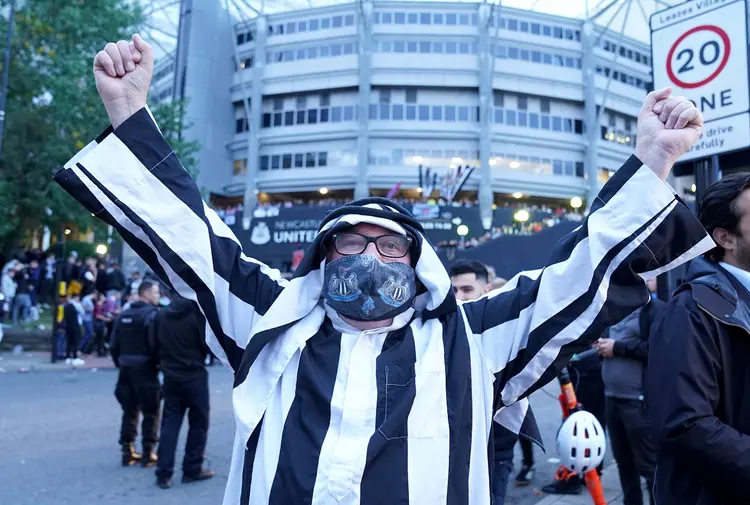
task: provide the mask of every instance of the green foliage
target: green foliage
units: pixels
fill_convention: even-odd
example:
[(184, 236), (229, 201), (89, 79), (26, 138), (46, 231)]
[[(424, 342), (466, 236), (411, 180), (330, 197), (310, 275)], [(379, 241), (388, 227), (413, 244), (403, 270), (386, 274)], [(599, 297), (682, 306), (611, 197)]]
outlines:
[(197, 178), (198, 168), (198, 160), (196, 156), (199, 149), (199, 142), (186, 140), (182, 134), (185, 130), (189, 129), (191, 125), (185, 121), (185, 112), (187, 105), (187, 100), (162, 102), (158, 104), (150, 104), (149, 106), (163, 135), (177, 155), (185, 168), (193, 178)]
[[(66, 227), (74, 227), (80, 230), (93, 229), (98, 237), (106, 236), (105, 227), (52, 181), (52, 174), (108, 126), (108, 118), (96, 90), (92, 71), (93, 57), (109, 41), (129, 39), (142, 23), (143, 13), (139, 3), (130, 0), (34, 0), (25, 2), (24, 8), (16, 13), (11, 47), (12, 51), (5, 128), (0, 156), (0, 202), (3, 217), (0, 221), (0, 253), (11, 251), (42, 226), (47, 225), (55, 236)], [(154, 105), (153, 112), (165, 135), (188, 169), (195, 175), (197, 144), (185, 141), (180, 135), (180, 122), (184, 116), (184, 103)], [(7, 31), (7, 20), (0, 16), (0, 45)], [(7, 5), (7, 0), (0, 0), (0, 5)]]

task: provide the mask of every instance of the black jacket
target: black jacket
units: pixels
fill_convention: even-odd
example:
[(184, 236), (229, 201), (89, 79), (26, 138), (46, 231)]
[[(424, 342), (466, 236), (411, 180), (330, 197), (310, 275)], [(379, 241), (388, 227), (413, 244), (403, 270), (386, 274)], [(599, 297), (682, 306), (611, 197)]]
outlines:
[(159, 308), (141, 301), (135, 301), (130, 308), (122, 313), (116, 321), (110, 345), (110, 350), (113, 361), (117, 367), (124, 366), (138, 366), (146, 363), (156, 365), (157, 361), (155, 337), (155, 322)]
[(652, 331), (649, 358), (649, 403), (656, 431), (658, 450), (655, 490), (656, 502), (660, 505), (737, 505), (750, 503), (750, 403), (747, 399), (750, 389), (750, 308), (750, 294), (740, 282), (718, 265), (700, 259), (693, 261), (688, 272), (688, 280), (679, 288)]
[(176, 380), (185, 381), (205, 376), (205, 361), (208, 351), (205, 341), (205, 321), (202, 316), (197, 305), (193, 302), (180, 297), (175, 297), (169, 306), (161, 310), (156, 320), (156, 345), (161, 368), (166, 378)]

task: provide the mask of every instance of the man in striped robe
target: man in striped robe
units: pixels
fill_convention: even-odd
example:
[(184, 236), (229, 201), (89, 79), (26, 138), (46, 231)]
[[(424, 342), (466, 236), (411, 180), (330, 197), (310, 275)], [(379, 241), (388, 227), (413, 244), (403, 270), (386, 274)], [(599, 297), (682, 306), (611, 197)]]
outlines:
[[(675, 159), (697, 139), (702, 122), (699, 111), (684, 98), (671, 97), (669, 88), (648, 95), (639, 119), (638, 149), (602, 189), (582, 226), (557, 244), (545, 269), (518, 274), (502, 288), (475, 301), (456, 304), (448, 276), (416, 221), (406, 210), (385, 199), (365, 199), (339, 208), (324, 219), (319, 233), (291, 281), (245, 253), (230, 230), (201, 199), (200, 192), (158, 130), (145, 104), (153, 67), (152, 49), (139, 36), (109, 45), (96, 56), (93, 74), (113, 126), (74, 157), (54, 178), (92, 213), (115, 228), (161, 278), (182, 296), (197, 302), (204, 316), (207, 342), (216, 356), (235, 372), (233, 399), (237, 428), (231, 465), (224, 505), (491, 504), (492, 459), (488, 453), (493, 428), (534, 434), (526, 397), (552, 379), (572, 354), (589, 347), (605, 329), (648, 301), (645, 281), (702, 253), (714, 245), (697, 220), (664, 181)], [(352, 316), (350, 301), (363, 294), (369, 294), (360, 310), (385, 315), (378, 320)], [(399, 306), (386, 315), (384, 302)], [(382, 271), (395, 273), (376, 280)]]

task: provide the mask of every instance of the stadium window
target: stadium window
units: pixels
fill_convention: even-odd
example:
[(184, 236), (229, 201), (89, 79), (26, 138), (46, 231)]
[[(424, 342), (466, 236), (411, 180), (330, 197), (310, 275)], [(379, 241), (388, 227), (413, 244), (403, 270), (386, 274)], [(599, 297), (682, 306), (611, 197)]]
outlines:
[(274, 111), (278, 111), (283, 110), (283, 99), (281, 98), (275, 98), (273, 101), (273, 109)]
[(520, 60), (524, 61), (528, 61), (530, 60), (530, 56), (529, 51), (525, 49), (521, 49), (520, 52)]
[(496, 57), (502, 59), (506, 59), (507, 57), (507, 48), (506, 46), (498, 45), (495, 49), (495, 53)]
[(346, 15), (344, 18), (344, 25), (347, 26), (353, 26), (354, 24), (354, 15), (349, 14), (351, 15)]
[(539, 127), (539, 114), (535, 113), (530, 113), (529, 116), (529, 127), (531, 128), (538, 129)]
[(395, 120), (403, 120), (404, 118), (404, 106), (401, 104), (393, 104), (392, 107), (392, 119)]
[(462, 54), (468, 54), (470, 53), (469, 46), (470, 48), (469, 43), (465, 42), (461, 42), (460, 44), (459, 42), (459, 53)]
[(469, 121), (469, 107), (467, 106), (458, 106), (458, 121)]
[(540, 51), (531, 51), (531, 61), (535, 63), (541, 63), (542, 61), (542, 56)]
[(556, 175), (563, 175), (563, 161), (561, 160), (553, 160), (553, 173)]
[(306, 110), (298, 110), (297, 113), (297, 119), (296, 123), (299, 125), (301, 124), (305, 124), (306, 120)]
[(565, 29), (564, 35), (565, 33), (565, 39), (570, 41), (575, 40), (574, 34), (572, 29)]
[(369, 104), (368, 115), (368, 119), (371, 120), (377, 120), (378, 105), (376, 104)]
[(340, 56), (342, 53), (342, 48), (341, 44), (333, 44), (331, 47), (331, 56)]
[(538, 23), (531, 23), (531, 33), (535, 35), (540, 35), (541, 33), (541, 25)]
[(437, 41), (433, 42), (432, 51), (434, 53), (441, 53), (445, 52), (443, 51), (444, 45), (443, 47), (443, 42)]
[(292, 166), (292, 155), (290, 154), (283, 154), (282, 159), (282, 169), (290, 169)]
[(563, 29), (560, 27), (554, 27), (553, 30), (553, 34), (554, 38), (562, 39), (563, 37)]
[(516, 124), (516, 111), (514, 110), (506, 110), (506, 124), (511, 126), (515, 126)]
[(518, 115), (518, 126), (525, 127), (527, 127), (527, 113), (525, 112), (520, 112), (519, 110)]
[(548, 53), (543, 53), (543, 63), (551, 65), (552, 63), (552, 55)]
[(403, 149), (393, 149), (392, 152), (392, 163), (395, 164), (401, 164), (403, 161)]
[(575, 165), (573, 161), (567, 161), (567, 159), (564, 163), (564, 169), (565, 175), (573, 176), (574, 174), (575, 169)]
[(236, 119), (235, 129), (235, 133), (242, 133), (244, 130), (244, 121), (241, 117), (240, 119)]
[(316, 153), (306, 153), (306, 167), (308, 168), (315, 167), (316, 155)]
[(551, 37), (552, 35), (552, 27), (548, 25), (544, 25), (542, 26), (543, 30), (543, 36), (547, 36)]
[(259, 162), (260, 167), (260, 171), (267, 171), (269, 168), (269, 156), (265, 155), (261, 156), (260, 157), (260, 164)]
[(528, 33), (529, 31), (529, 23), (526, 21), (521, 21), (519, 25), (520, 30), (521, 32)]
[(302, 153), (296, 153), (294, 156), (294, 167), (297, 168), (303, 168), (304, 166), (304, 154)]
[(573, 131), (573, 120), (570, 118), (563, 118), (563, 131), (565, 132), (572, 133)]
[(322, 123), (327, 123), (329, 120), (329, 109), (327, 108), (322, 108), (320, 109), (319, 118), (319, 122)]
[(446, 42), (445, 44), (446, 50), (445, 52), (449, 54), (456, 54), (457, 52), (457, 43), (453, 42)]
[(322, 46), (320, 47), (319, 48), (319, 57), (324, 58), (324, 57), (328, 57), (330, 53), (330, 47), (328, 46)]
[(339, 15), (340, 16), (334, 16), (332, 19), (332, 27), (334, 28), (338, 28), (342, 26), (343, 22), (343, 18)]
[(392, 13), (388, 12), (384, 12), (383, 14), (382, 12), (382, 23), (385, 24), (392, 24), (393, 22), (393, 18)]
[(448, 121), (456, 121), (456, 107), (451, 105), (446, 105), (445, 108), (445, 120)]
[(476, 14), (472, 14), (471, 17), (471, 25), (473, 26), (477, 26), (478, 24), (478, 15)]
[(508, 57), (515, 60), (519, 59), (519, 49), (514, 47), (509, 47), (508, 50)]
[(560, 55), (553, 55), (554, 63), (555, 65), (560, 66), (564, 66), (564, 58)]
[(407, 105), (406, 108), (406, 119), (409, 120), (416, 120), (416, 106), (414, 105)]
[(354, 44), (352, 43), (346, 43), (344, 44), (343, 45), (343, 54), (353, 54), (354, 50)]
[(579, 161), (575, 163), (575, 176), (578, 177), (584, 177), (584, 163)]
[(307, 59), (313, 59), (317, 58), (317, 52), (318, 48), (316, 47), (309, 47), (307, 50)]
[(416, 13), (408, 13), (407, 18), (407, 23), (410, 24), (418, 24), (418, 14)]
[(419, 105), (418, 110), (418, 114), (420, 122), (421, 121), (429, 121), (430, 117), (430, 106), (428, 105)]
[(318, 165), (319, 167), (323, 167), (327, 166), (327, 152), (319, 152), (318, 155)]
[(267, 128), (271, 127), (271, 114), (269, 113), (264, 113), (263, 116), (262, 122), (262, 126), (263, 128)]
[(431, 24), (431, 20), (432, 16), (430, 13), (421, 13), (420, 16), (420, 24), (427, 25)]
[(552, 130), (558, 132), (562, 131), (562, 118), (558, 116), (552, 116)]
[(431, 42), (427, 41), (423, 41), (419, 42), (419, 52), (422, 53), (430, 53), (431, 51)]
[(550, 128), (550, 116), (548, 115), (542, 115), (541, 118), (541, 128), (545, 130), (549, 130)]
[(330, 28), (330, 18), (325, 18), (321, 19), (321, 29), (326, 29)]
[(406, 22), (406, 18), (405, 13), (401, 12), (396, 12), (394, 18), (395, 16), (395, 24), (405, 24)]
[(501, 92), (495, 92), (494, 95), (494, 106), (497, 107), (504, 107), (504, 94)]
[(344, 106), (343, 110), (344, 114), (344, 121), (349, 121), (354, 120), (355, 116), (355, 111), (354, 106), (349, 105), (351, 106)]
[(401, 53), (405, 52), (405, 42), (403, 41), (395, 41), (393, 44), (393, 49), (395, 53)]
[(298, 49), (296, 52), (296, 60), (302, 60), (306, 59), (306, 50), (304, 49)]
[(457, 18), (456, 14), (446, 14), (446, 24), (449, 25), (456, 25), (457, 23)]
[(236, 35), (237, 45), (240, 45), (244, 43), (245, 41), (245, 35), (244, 33), (240, 33)]
[(417, 103), (417, 89), (416, 89), (410, 88), (412, 89), (406, 89), (405, 95), (405, 99), (406, 103)]
[(519, 110), (527, 110), (528, 108), (528, 100), (527, 96), (523, 95), (518, 95), (517, 100), (517, 106)]
[(296, 28), (297, 26), (295, 22), (291, 22), (286, 24), (286, 31), (288, 34), (292, 34), (296, 32)]
[(494, 123), (497, 124), (504, 124), (504, 109), (499, 108), (495, 108), (494, 111)]
[(282, 112), (277, 112), (273, 114), (273, 125), (274, 127), (283, 125), (283, 116)]
[(583, 121), (579, 119), (575, 119), (574, 122), (574, 132), (577, 134), (583, 134)]
[(513, 18), (509, 18), (508, 21), (508, 30), (514, 31), (518, 31), (518, 20), (517, 20)]
[(307, 123), (309, 124), (313, 124), (317, 123), (317, 116), (318, 110), (316, 109), (310, 109), (306, 112), (308, 112), (307, 117)]
[(550, 100), (546, 98), (542, 98), (541, 100), (540, 98), (540, 111), (543, 113), (549, 113), (550, 111)]
[(335, 106), (331, 108), (331, 122), (340, 122), (342, 118), (342, 111), (340, 106)]
[(467, 14), (460, 14), (459, 17), (459, 24), (465, 26), (469, 25), (469, 15)]
[(433, 24), (442, 25), (444, 21), (444, 17), (442, 13), (437, 13), (433, 15)]
[(407, 52), (412, 53), (416, 53), (417, 51), (417, 42), (415, 41), (408, 41), (407, 44)]
[(387, 103), (381, 103), (379, 106), (379, 119), (383, 120), (387, 120), (390, 119), (390, 105)]
[(432, 108), (432, 120), (435, 121), (441, 121), (443, 116), (442, 113), (442, 106), (437, 105), (433, 105)]
[(309, 31), (317, 31), (319, 28), (319, 23), (318, 19), (312, 19), (310, 20), (309, 21)]
[(285, 111), (284, 114), (284, 125), (286, 126), (290, 126), (294, 125), (294, 120), (295, 112), (293, 111)]
[(272, 155), (271, 158), (271, 169), (274, 170), (279, 169), (281, 164), (281, 159), (280, 155)]

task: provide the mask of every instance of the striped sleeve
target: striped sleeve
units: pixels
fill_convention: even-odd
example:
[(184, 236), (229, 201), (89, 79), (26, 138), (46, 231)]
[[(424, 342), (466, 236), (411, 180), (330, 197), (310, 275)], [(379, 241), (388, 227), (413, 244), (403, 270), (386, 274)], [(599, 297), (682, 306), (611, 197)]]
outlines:
[(583, 351), (608, 328), (648, 301), (649, 295), (644, 281), (688, 261), (711, 248), (714, 244), (694, 215), (674, 193), (653, 171), (632, 156), (603, 187), (582, 226), (561, 240), (556, 246), (545, 269), (518, 274), (502, 288), (483, 298), (463, 305), (470, 331), (478, 342), (486, 365), (499, 382), (502, 406), (509, 406), (552, 380), (574, 353)]
[(278, 272), (244, 254), (238, 240), (221, 219), (202, 201), (198, 188), (162, 135), (148, 109), (143, 108), (115, 130), (111, 127), (69, 161), (55, 176), (55, 181), (98, 218), (115, 227), (124, 239), (162, 280), (184, 297), (197, 302), (205, 318), (206, 341), (212, 351), (222, 362), (236, 370), (249, 339), (254, 320), (265, 313), (286, 284)]

